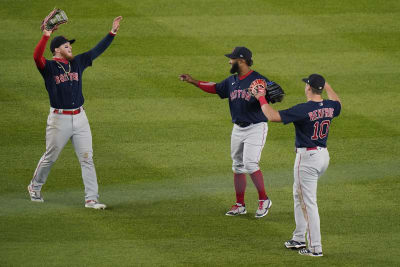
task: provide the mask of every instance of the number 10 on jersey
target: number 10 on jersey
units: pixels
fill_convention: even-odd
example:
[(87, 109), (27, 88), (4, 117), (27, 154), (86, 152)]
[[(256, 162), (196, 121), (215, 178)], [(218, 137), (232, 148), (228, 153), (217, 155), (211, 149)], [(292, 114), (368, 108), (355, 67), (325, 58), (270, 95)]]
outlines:
[(310, 138), (313, 140), (322, 139), (326, 138), (326, 137), (328, 134), (331, 121), (329, 120), (323, 120), (320, 124), (319, 120), (314, 123), (314, 132), (312, 137)]

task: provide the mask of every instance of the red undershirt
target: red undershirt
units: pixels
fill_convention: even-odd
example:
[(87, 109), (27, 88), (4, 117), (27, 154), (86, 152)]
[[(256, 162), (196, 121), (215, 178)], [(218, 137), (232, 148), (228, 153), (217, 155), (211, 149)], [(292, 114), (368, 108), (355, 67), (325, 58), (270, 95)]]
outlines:
[(43, 56), (49, 36), (42, 35), (42, 37), (41, 39), (35, 48), (33, 57), (37, 67), (41, 70), (43, 70), (45, 66), (46, 62), (46, 60)]
[[(197, 85), (199, 88), (208, 93), (216, 94), (216, 83), (212, 82), (199, 81)], [(239, 76), (239, 80), (242, 80), (249, 76), (253, 71), (254, 70), (250, 70), (249, 72), (242, 76)]]

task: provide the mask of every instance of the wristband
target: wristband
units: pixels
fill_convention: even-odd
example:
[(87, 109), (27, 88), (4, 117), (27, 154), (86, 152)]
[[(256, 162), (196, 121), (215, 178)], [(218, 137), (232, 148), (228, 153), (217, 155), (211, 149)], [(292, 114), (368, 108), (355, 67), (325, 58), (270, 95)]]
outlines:
[(265, 97), (263, 96), (262, 96), (259, 98), (260, 106), (263, 106), (264, 104), (268, 104), (268, 103)]

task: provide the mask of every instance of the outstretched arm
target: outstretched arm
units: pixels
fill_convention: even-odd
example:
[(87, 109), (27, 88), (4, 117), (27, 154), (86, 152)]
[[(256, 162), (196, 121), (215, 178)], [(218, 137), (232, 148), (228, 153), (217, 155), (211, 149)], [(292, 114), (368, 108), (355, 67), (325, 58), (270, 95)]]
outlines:
[(43, 55), (46, 47), (47, 42), (49, 39), (52, 33), (53, 32), (57, 30), (59, 25), (54, 26), (51, 30), (46, 30), (46, 29), (45, 25), (49, 18), (53, 16), (56, 11), (56, 9), (55, 9), (42, 21), (42, 25), (41, 28), (43, 32), (42, 38), (41, 39), (35, 48), (33, 57), (35, 62), (38, 69), (42, 70), (45, 68), (46, 60)]
[(190, 83), (198, 87), (204, 91), (208, 93), (216, 94), (216, 87), (214, 82), (205, 82), (194, 79), (188, 74), (183, 74), (179, 76), (180, 80), (183, 81)]
[(122, 16), (119, 16), (115, 18), (113, 22), (112, 28), (109, 34), (104, 38), (92, 49), (89, 52), (90, 55), (92, 60), (93, 60), (103, 53), (109, 46), (113, 40), (119, 29), (120, 25), (120, 21), (122, 20)]
[(269, 121), (274, 122), (282, 122), (281, 116), (280, 115), (278, 111), (274, 109), (271, 105), (269, 105), (265, 97), (265, 90), (258, 90), (253, 89), (253, 93), (255, 97), (259, 100), (261, 107), (262, 110), (264, 114), (268, 119)]

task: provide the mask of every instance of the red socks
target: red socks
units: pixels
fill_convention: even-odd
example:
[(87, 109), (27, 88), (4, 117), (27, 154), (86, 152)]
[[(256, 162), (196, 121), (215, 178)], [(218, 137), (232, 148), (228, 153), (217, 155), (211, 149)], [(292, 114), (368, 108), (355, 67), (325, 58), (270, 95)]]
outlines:
[(266, 195), (264, 183), (263, 176), (262, 172), (259, 170), (251, 174), (250, 175), (252, 180), (257, 189), (259, 196), (259, 200), (264, 200), (268, 199), (267, 195)]
[[(245, 205), (244, 200), (245, 191), (246, 187), (246, 175), (244, 174), (238, 174), (234, 173), (234, 182), (236, 194), (236, 202), (240, 204)], [(262, 172), (259, 170), (250, 175), (253, 182), (257, 189), (259, 196), (259, 200), (264, 200), (268, 199), (267, 195), (266, 195), (264, 183), (263, 176)]]
[(246, 175), (244, 174), (238, 174), (234, 173), (234, 182), (236, 194), (237, 203), (242, 204), (243, 206), (245, 205), (244, 201), (244, 197), (246, 186)]

